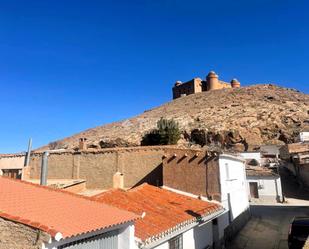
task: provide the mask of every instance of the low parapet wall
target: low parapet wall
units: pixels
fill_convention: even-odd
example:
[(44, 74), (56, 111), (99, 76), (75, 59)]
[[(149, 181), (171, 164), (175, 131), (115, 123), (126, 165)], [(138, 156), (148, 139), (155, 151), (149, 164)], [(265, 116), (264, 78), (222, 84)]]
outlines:
[[(113, 175), (117, 172), (121, 172), (124, 176), (124, 188), (130, 188), (145, 182), (154, 185), (162, 185), (162, 157), (170, 150), (176, 150), (184, 154), (192, 150), (178, 149), (168, 146), (147, 146), (143, 147), (119, 148), (95, 150), (75, 151), (64, 151), (50, 152), (48, 160), (48, 179), (85, 179), (87, 188), (107, 189), (113, 187)], [(29, 179), (38, 179), (40, 176), (40, 172), (42, 153), (33, 153), (31, 157), (29, 168), (27, 170)]]

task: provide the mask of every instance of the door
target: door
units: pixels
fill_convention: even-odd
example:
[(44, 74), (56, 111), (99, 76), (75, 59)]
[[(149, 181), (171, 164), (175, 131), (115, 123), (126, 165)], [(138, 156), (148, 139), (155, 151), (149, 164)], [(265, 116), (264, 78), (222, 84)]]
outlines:
[(259, 198), (258, 191), (258, 183), (256, 182), (251, 182), (249, 183), (250, 189), (250, 194), (251, 198)]
[(3, 172), (3, 176), (5, 176), (11, 178), (17, 179), (21, 179), (21, 174), (19, 169), (3, 169), (2, 172)]

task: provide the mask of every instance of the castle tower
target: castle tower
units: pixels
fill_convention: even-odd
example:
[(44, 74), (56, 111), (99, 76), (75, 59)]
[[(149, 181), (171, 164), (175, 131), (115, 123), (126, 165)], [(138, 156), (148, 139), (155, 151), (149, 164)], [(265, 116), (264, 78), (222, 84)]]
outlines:
[(234, 88), (239, 88), (240, 87), (240, 83), (237, 79), (233, 78), (235, 79), (231, 79), (233, 80), (229, 83), (231, 83), (231, 87)]
[(176, 87), (181, 85), (182, 83), (182, 81), (176, 81), (175, 85), (174, 86)]
[(208, 92), (210, 90), (220, 89), (220, 84), (218, 78), (219, 78), (218, 76), (214, 71), (210, 71), (207, 76), (206, 79), (207, 84), (207, 88)]

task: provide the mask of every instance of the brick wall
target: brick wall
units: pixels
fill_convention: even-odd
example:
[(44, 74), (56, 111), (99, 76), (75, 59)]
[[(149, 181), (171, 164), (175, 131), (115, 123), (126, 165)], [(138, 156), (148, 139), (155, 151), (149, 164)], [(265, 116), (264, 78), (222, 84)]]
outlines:
[(48, 242), (50, 236), (44, 232), (41, 231), (22, 224), (13, 222), (5, 219), (0, 218), (0, 249), (37, 249), (42, 248), (42, 242)]
[(207, 156), (205, 152), (197, 151), (178, 150), (169, 150), (165, 157), (163, 161), (163, 185), (169, 187), (180, 190), (186, 192), (205, 196), (216, 200), (220, 200), (220, 189), (219, 168), (218, 161), (215, 157)]

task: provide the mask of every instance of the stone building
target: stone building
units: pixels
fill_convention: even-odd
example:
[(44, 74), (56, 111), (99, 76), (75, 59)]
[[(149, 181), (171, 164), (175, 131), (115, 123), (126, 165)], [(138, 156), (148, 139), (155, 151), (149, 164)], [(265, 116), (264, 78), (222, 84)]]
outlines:
[(210, 71), (207, 76), (205, 80), (203, 80), (199, 78), (195, 78), (187, 82), (182, 83), (181, 81), (177, 81), (174, 86), (172, 90), (173, 92), (173, 99), (188, 95), (193, 94), (200, 92), (214, 90), (228, 88), (239, 88), (240, 86), (240, 82), (236, 79), (231, 79), (233, 80), (229, 83), (219, 80), (219, 76), (213, 71)]

